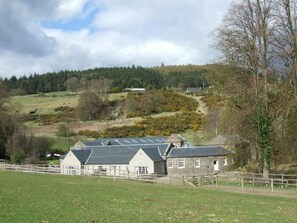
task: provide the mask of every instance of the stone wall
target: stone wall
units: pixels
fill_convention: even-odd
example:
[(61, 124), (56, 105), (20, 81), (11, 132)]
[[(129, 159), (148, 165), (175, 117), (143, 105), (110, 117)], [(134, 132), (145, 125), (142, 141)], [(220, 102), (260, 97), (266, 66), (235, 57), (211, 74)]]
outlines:
[[(228, 160), (226, 164), (226, 162), (227, 156), (216, 156), (212, 157), (200, 157), (178, 158), (168, 158), (167, 161), (167, 169), (168, 175), (183, 175), (187, 176), (200, 175), (206, 175), (219, 172), (225, 172), (228, 166)], [(218, 161), (218, 170), (214, 170), (214, 161)], [(179, 161), (184, 162), (184, 167), (179, 167)], [(197, 165), (200, 160), (200, 166)], [(196, 162), (197, 167), (196, 165), (195, 167), (195, 161)]]

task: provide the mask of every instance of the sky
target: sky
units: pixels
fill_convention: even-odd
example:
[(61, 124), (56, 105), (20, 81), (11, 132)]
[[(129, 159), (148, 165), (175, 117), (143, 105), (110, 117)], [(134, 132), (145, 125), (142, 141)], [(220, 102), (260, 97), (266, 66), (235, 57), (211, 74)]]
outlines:
[(215, 60), (217, 53), (210, 47), (213, 41), (211, 32), (221, 24), (223, 16), (225, 15), (232, 0), (0, 0), (0, 77), (22, 76), (37, 73), (43, 73), (64, 70), (80, 70), (98, 67), (141, 66), (145, 67), (160, 66), (162, 63), (166, 65), (202, 64), (210, 63)]

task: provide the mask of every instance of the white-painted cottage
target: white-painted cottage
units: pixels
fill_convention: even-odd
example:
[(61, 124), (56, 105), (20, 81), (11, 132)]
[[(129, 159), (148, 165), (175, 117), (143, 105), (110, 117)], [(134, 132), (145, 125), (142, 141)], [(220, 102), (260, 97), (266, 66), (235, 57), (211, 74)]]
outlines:
[(166, 173), (166, 155), (173, 144), (166, 142), (167, 137), (145, 137), (141, 138), (99, 139), (92, 142), (79, 142), (74, 145), (70, 151), (61, 162), (61, 173), (66, 174), (81, 174), (83, 169), (85, 174), (94, 174), (96, 171), (105, 172), (112, 175), (124, 175), (132, 173), (144, 173), (148, 174), (153, 173), (162, 174), (162, 175)]

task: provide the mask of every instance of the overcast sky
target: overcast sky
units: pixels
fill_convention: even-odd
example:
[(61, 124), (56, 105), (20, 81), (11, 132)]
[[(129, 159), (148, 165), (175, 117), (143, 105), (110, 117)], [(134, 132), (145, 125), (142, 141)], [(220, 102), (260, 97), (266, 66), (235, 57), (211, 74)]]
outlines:
[(226, 12), (232, 0), (0, 0), (0, 77), (8, 77), (63, 70), (79, 70), (97, 67), (122, 66), (160, 66), (162, 62), (166, 65), (197, 64), (204, 64), (209, 63), (215, 59), (215, 52), (210, 49), (211, 39), (210, 32), (220, 25), (223, 16)]

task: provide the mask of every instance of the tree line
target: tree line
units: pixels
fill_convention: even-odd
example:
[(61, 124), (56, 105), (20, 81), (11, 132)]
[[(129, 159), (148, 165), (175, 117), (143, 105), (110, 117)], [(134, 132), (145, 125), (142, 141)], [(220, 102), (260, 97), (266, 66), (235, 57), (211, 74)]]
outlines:
[(223, 122), (221, 130), (238, 136), (242, 141), (248, 142), (248, 146), (244, 148), (248, 164), (263, 170), (264, 176), (268, 176), (270, 166), (290, 162), (296, 160), (297, 144), (295, 131), (297, 127), (297, 24), (297, 0), (240, 0), (232, 4), (221, 25), (214, 33), (216, 40), (215, 48), (221, 52), (220, 62), (224, 66), (218, 66), (219, 70), (214, 77), (214, 81), (221, 92), (225, 93), (230, 100), (226, 110), (220, 114)]
[(154, 88), (158, 89), (163, 88), (175, 88), (179, 87), (183, 89), (187, 87), (199, 87), (208, 86), (207, 76), (208, 70), (198, 67), (194, 69), (188, 70), (171, 71), (165, 74), (156, 69), (137, 67), (133, 66), (131, 67), (97, 68), (80, 71), (74, 71), (68, 70), (42, 74), (34, 74), (32, 75), (19, 77), (13, 76), (10, 78), (5, 78), (4, 81), (8, 91), (15, 95), (26, 94), (35, 94), (39, 92), (50, 92), (70, 90), (73, 91), (81, 91), (89, 87), (90, 84), (95, 80), (100, 80), (105, 79), (109, 81), (109, 89), (116, 92), (121, 91), (126, 88)]
[(10, 158), (12, 162), (17, 163), (22, 162), (26, 159), (31, 163), (38, 162), (40, 158), (45, 158), (50, 151), (51, 142), (48, 138), (44, 137), (26, 136), (22, 123), (22, 116), (20, 112), (19, 107), (14, 105), (9, 102), (8, 93), (4, 82), (0, 78), (0, 159), (5, 159)]

